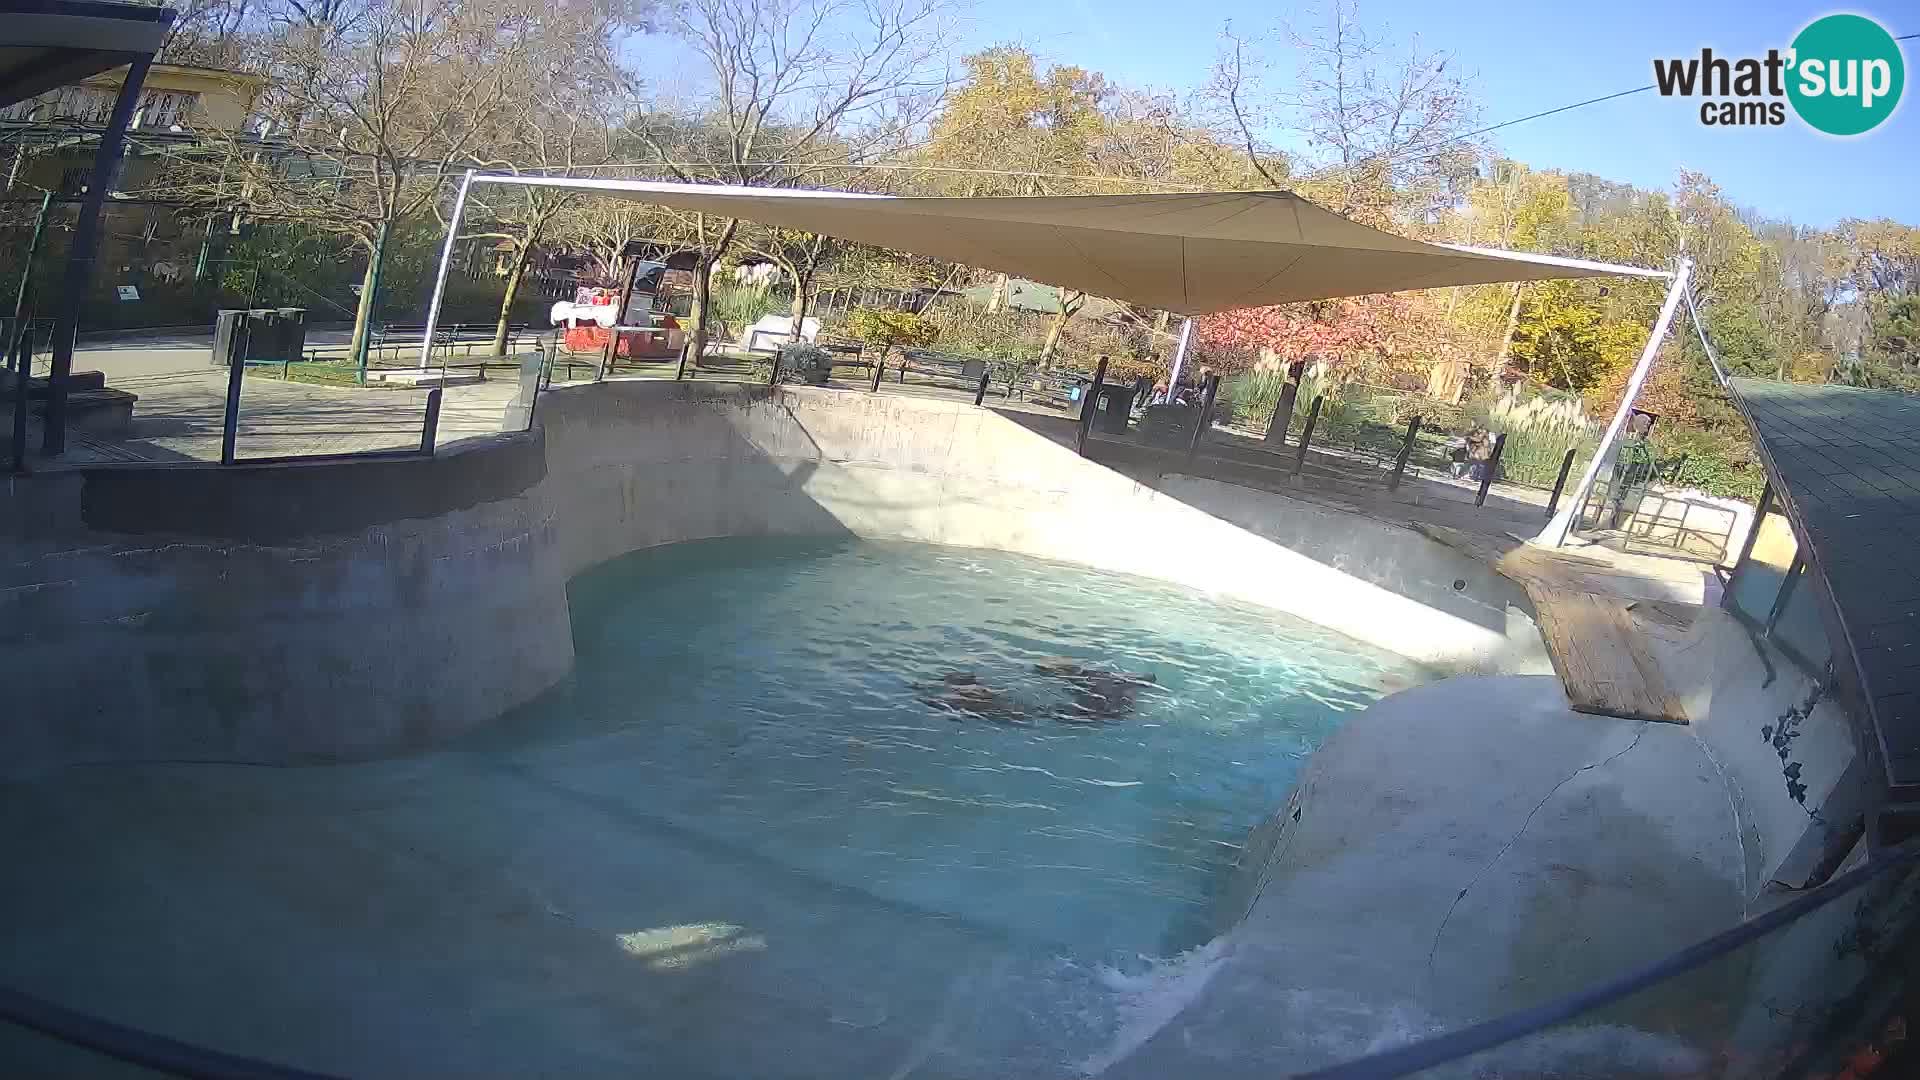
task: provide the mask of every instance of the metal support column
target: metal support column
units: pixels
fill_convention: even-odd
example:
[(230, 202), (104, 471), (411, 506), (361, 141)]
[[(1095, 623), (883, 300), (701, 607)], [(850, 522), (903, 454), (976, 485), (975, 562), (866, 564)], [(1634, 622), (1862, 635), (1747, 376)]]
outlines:
[(1092, 383), (1083, 402), (1078, 427), (1076, 449), (1080, 456), (1084, 457), (1090, 432), (1094, 419), (1108, 364), (1108, 358), (1102, 355), (1098, 360)]
[(93, 167), (71, 241), (64, 280), (57, 300), (48, 388), (43, 419), (43, 453), (56, 456), (64, 452), (68, 382), (71, 372), (79, 312), (92, 280), (100, 242), (101, 222), (107, 192), (118, 170), (125, 149), (126, 133), (152, 63), (151, 55), (137, 57), (130, 64), (94, 156)]
[(1203, 391), (1203, 398), (1190, 439), (1186, 457), (1189, 466), (1195, 460), (1200, 445), (1210, 423), (1219, 383), (1219, 375), (1209, 375)]
[(1302, 471), (1311, 443), (1312, 437), (1322, 408), (1325, 394), (1315, 396), (1303, 426), (1300, 442), (1296, 451), (1296, 457), (1291, 475), (1296, 476)]
[(1748, 560), (1756, 543), (1761, 526), (1770, 510), (1774, 495), (1772, 484), (1770, 479), (1765, 485), (1758, 501), (1747, 533), (1743, 541), (1740, 553), (1732, 565), (1736, 573)]
[(1422, 425), (1422, 417), (1416, 415), (1410, 419), (1407, 433), (1397, 457), (1387, 486), (1389, 490), (1396, 490), (1400, 483)]
[(426, 401), (420, 449), (420, 453), (427, 456), (432, 456), (436, 446), (437, 431), (441, 410), (443, 387), (435, 387), (429, 391)]
[(1184, 321), (1178, 340), (1175, 355), (1171, 364), (1167, 388), (1169, 401), (1177, 390), (1180, 376), (1188, 350), (1192, 329), (1193, 318), (1189, 317)]
[[(26, 316), (26, 304), (35, 259), (44, 234), (44, 230), (52, 196), (51, 190), (43, 193), (29, 241), (22, 259), (22, 268), (14, 299), (11, 327), (17, 328), (23, 326)], [(11, 341), (6, 343), (11, 360)]]
[(419, 368), (423, 372), (429, 368), (432, 343), (444, 296), (445, 286), (458, 233), (463, 217), (468, 194), (476, 171), (468, 168), (463, 174), (447, 228), (424, 329)]
[(1475, 507), (1483, 507), (1491, 485), (1497, 472), (1503, 454), (1506, 437), (1506, 433), (1500, 433), (1495, 436), (1494, 445), (1490, 456), (1483, 466), (1483, 472), (1475, 501)]
[(1556, 512), (1568, 477), (1576, 456), (1577, 448), (1569, 448), (1564, 455), (1546, 510), (1546, 517), (1551, 520)]
[(1621, 434), (1640, 394), (1651, 373), (1654, 361), (1688, 286), (1692, 265), (1691, 259), (1682, 258), (1675, 272), (1662, 308), (1643, 352), (1632, 373), (1615, 414), (1575, 490), (1569, 506), (1556, 514), (1532, 541), (1537, 544), (1556, 548), (1566, 542), (1576, 516), (1582, 511), (1602, 469), (1611, 469)]

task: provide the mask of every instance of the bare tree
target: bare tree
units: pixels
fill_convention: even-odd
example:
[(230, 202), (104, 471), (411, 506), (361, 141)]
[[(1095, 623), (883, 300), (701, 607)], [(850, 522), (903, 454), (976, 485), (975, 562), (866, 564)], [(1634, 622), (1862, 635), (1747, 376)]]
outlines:
[(1308, 30), (1286, 29), (1287, 40), (1300, 59), (1297, 71), (1285, 90), (1273, 89), (1270, 67), (1251, 42), (1226, 29), (1220, 58), (1204, 96), (1254, 166), (1267, 174), (1270, 157), (1258, 133), (1285, 128), (1305, 140), (1310, 163), (1319, 169), (1294, 186), (1329, 201), (1343, 213), (1378, 224), (1407, 224), (1409, 219), (1424, 221), (1473, 175), (1476, 150), (1467, 139), (1477, 115), (1476, 105), (1451, 55), (1422, 48), (1417, 37), (1400, 48), (1385, 34), (1365, 27), (1352, 0), (1338, 0)]
[(217, 133), (183, 163), (176, 193), (213, 211), (241, 208), (255, 216), (306, 225), (351, 240), (367, 257), (350, 345), (355, 360), (364, 358), (389, 239), (397, 225), (422, 214), (439, 199), (446, 175), (464, 162), (515, 93), (514, 76), (544, 8), (530, 0), (272, 0), (269, 30), (256, 45), (260, 66), (270, 79), (255, 133)]
[(168, 63), (227, 69), (242, 68), (247, 62), (248, 31), (253, 15), (251, 0), (182, 0), (171, 5), (177, 13), (158, 58)]
[[(496, 116), (493, 124), (466, 153), (466, 162), (475, 168), (516, 175), (566, 176), (613, 162), (620, 145), (615, 133), (635, 111), (636, 80), (620, 65), (616, 48), (636, 23), (634, 13), (596, 5), (559, 5), (544, 19), (539, 33), (530, 40), (514, 79), (516, 90)], [(492, 350), (496, 356), (506, 353), (512, 307), (533, 251), (565, 212), (582, 200), (577, 193), (557, 188), (502, 185), (474, 187), (469, 196), (468, 220), (480, 223), (480, 230), (463, 234), (468, 239), (492, 238), (505, 244), (509, 261)]]
[(1234, 32), (1230, 19), (1221, 32), (1222, 46), (1208, 83), (1201, 93), (1201, 99), (1212, 104), (1219, 126), (1226, 128), (1225, 137), (1243, 150), (1249, 165), (1273, 188), (1283, 188), (1284, 159), (1255, 136), (1254, 127), (1259, 122), (1248, 99), (1254, 91), (1254, 76), (1248, 71), (1248, 42)]
[(1038, 359), (1041, 368), (1050, 367), (1062, 336), (1068, 324), (1084, 305), (1088, 295), (1084, 292), (1059, 289), (1056, 296), (1057, 310), (1048, 327)]
[[(687, 0), (673, 10), (668, 26), (697, 56), (709, 81), (697, 124), (645, 122), (636, 131), (676, 178), (687, 181), (723, 181), (747, 186), (799, 183), (837, 164), (863, 160), (903, 143), (932, 112), (949, 83), (943, 56), (950, 27), (949, 0)], [(739, 219), (686, 214), (687, 236), (701, 253), (690, 320), (689, 357), (697, 364), (706, 346), (712, 267), (739, 236)]]

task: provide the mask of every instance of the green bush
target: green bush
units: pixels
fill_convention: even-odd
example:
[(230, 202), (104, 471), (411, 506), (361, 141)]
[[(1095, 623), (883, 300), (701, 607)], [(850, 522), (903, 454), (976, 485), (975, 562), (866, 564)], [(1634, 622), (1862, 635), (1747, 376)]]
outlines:
[(1844, 385), (1873, 389), (1892, 390), (1910, 393), (1920, 392), (1920, 374), (1885, 364), (1861, 360), (1843, 362), (1835, 366), (1833, 380)]
[(1711, 495), (1756, 502), (1766, 482), (1764, 470), (1754, 454), (1750, 443), (1740, 435), (1675, 427), (1664, 429), (1656, 428), (1652, 437), (1656, 475), (1668, 487), (1696, 489)]
[(1416, 416), (1421, 418), (1423, 431), (1449, 432), (1466, 430), (1474, 425), (1475, 417), (1469, 409), (1447, 401), (1420, 394), (1394, 395), (1386, 401), (1391, 402), (1378, 419), (1394, 427), (1403, 428)]
[(937, 338), (943, 348), (957, 353), (1025, 364), (1037, 361), (1044, 332), (1044, 319), (1034, 313), (1006, 310), (988, 313), (965, 302), (955, 303), (936, 303), (922, 316), (936, 328)]
[(1576, 467), (1596, 450), (1601, 429), (1588, 418), (1578, 397), (1548, 393), (1529, 395), (1517, 387), (1495, 398), (1475, 403), (1470, 410), (1478, 424), (1491, 432), (1506, 435), (1501, 464), (1502, 479), (1542, 488), (1553, 486), (1568, 450), (1574, 450)]
[(721, 331), (715, 336), (735, 341), (752, 325), (780, 308), (784, 302), (767, 290), (716, 284), (711, 293), (709, 316), (710, 325), (717, 323)]
[(847, 329), (851, 335), (870, 344), (882, 346), (899, 346), (917, 348), (929, 346), (939, 338), (939, 328), (930, 320), (919, 314), (900, 310), (857, 308), (847, 316)]
[(777, 362), (783, 380), (825, 385), (834, 363), (834, 356), (823, 347), (808, 342), (793, 342), (780, 345), (777, 350)]
[(1256, 370), (1237, 379), (1232, 396), (1235, 422), (1243, 427), (1264, 431), (1278, 404), (1286, 381), (1284, 370)]

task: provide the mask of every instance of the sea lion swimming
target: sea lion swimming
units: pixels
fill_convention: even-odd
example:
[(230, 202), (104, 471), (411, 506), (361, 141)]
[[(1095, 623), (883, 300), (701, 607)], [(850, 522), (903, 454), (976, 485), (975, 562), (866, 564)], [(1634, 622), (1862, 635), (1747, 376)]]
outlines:
[(1137, 703), (1137, 689), (1142, 683), (1130, 677), (1090, 673), (1074, 680), (1073, 700), (1059, 718), (1071, 722), (1118, 720), (1132, 714)]
[(1072, 700), (1055, 713), (1056, 719), (1069, 723), (1088, 724), (1119, 720), (1132, 714), (1136, 708), (1138, 688), (1157, 685), (1157, 677), (1150, 673), (1101, 670), (1084, 666), (1070, 658), (1050, 657), (1037, 662), (1034, 670), (1066, 681), (1071, 688)]
[(1136, 686), (1157, 685), (1157, 676), (1151, 673), (1140, 673), (1121, 671), (1111, 671), (1083, 666), (1077, 661), (1064, 657), (1049, 657), (1036, 662), (1034, 668), (1039, 673), (1073, 681), (1097, 680), (1104, 681), (1123, 681)]
[(980, 683), (973, 673), (954, 672), (943, 676), (940, 685), (918, 688), (934, 693), (920, 699), (923, 703), (947, 711), (951, 719), (958, 721), (973, 717), (1005, 725), (1026, 725), (1031, 723), (1024, 708), (1002, 691)]

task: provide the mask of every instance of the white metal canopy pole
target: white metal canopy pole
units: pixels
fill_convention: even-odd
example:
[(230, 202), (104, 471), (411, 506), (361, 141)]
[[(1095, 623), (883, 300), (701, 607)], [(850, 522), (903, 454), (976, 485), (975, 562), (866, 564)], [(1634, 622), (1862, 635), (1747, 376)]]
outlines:
[(429, 368), (431, 348), (444, 293), (445, 284), (458, 231), (462, 221), (468, 191), (475, 177), (475, 170), (469, 169), (464, 173), (448, 225), (440, 261), (424, 329), (419, 368), (423, 372)]
[(1167, 389), (1169, 403), (1176, 389), (1188, 349), (1193, 321), (1192, 317), (1187, 317), (1183, 323), (1174, 358), (1171, 366)]
[(1690, 259), (1682, 258), (1674, 275), (1666, 298), (1647, 344), (1629, 380), (1615, 415), (1610, 423), (1594, 456), (1587, 466), (1573, 494), (1532, 542), (1543, 546), (1558, 547), (1565, 543), (1574, 521), (1583, 510), (1591, 489), (1602, 469), (1611, 467), (1617, 448), (1618, 439), (1650, 374), (1659, 348), (1669, 328), (1681, 299), (1687, 290), (1692, 263)]

